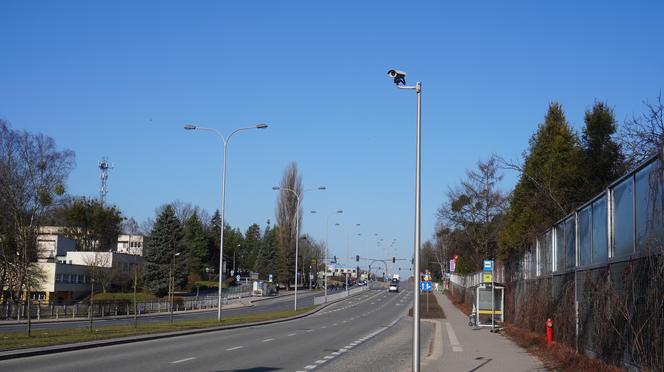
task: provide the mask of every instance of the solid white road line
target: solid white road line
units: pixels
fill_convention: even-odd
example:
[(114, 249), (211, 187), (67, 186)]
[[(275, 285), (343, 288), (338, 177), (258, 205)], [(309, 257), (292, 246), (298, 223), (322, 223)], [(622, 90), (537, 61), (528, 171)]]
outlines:
[(187, 358), (175, 361), (170, 362), (171, 364), (175, 364), (191, 360), (196, 359), (195, 357), (190, 357), (188, 358)]
[(451, 345), (454, 352), (462, 352), (463, 350), (453, 329), (452, 326), (449, 322), (445, 322), (445, 324), (450, 342)]

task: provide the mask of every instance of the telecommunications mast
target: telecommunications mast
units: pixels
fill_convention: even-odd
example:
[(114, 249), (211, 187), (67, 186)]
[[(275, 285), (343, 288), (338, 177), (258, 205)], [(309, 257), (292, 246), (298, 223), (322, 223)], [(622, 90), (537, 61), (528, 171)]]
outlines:
[(103, 157), (98, 163), (98, 167), (100, 170), (100, 183), (101, 181), (100, 190), (100, 201), (103, 205), (105, 202), (106, 196), (108, 192), (108, 188), (107, 184), (108, 178), (108, 170), (114, 168), (114, 165), (109, 163), (106, 157)]

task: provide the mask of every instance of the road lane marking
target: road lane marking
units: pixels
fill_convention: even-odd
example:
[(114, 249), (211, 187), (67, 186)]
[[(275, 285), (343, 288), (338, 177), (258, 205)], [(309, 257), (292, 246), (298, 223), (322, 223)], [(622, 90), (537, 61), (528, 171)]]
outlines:
[(295, 334), (297, 333), (293, 333), (286, 335), (289, 337), (297, 335)]
[(313, 363), (319, 364), (322, 364), (326, 362), (326, 360), (318, 360)]
[(446, 330), (447, 328), (448, 337), (452, 346), (453, 351), (458, 352), (463, 352), (463, 348), (462, 348), (454, 331), (451, 324), (449, 322), (445, 322)]
[(323, 329), (327, 328), (327, 326), (322, 326), (321, 329)]
[(327, 360), (334, 358), (334, 355), (328, 355), (323, 358)]
[(194, 357), (191, 357), (187, 358), (175, 361), (170, 362), (171, 364), (175, 364), (188, 361), (189, 361), (197, 358)]
[(335, 356), (340, 355), (340, 352), (336, 351), (331, 353), (331, 354)]
[(314, 365), (308, 365), (304, 367), (306, 370), (310, 370), (316, 368), (316, 366)]
[(238, 347), (234, 347), (226, 349), (226, 351), (231, 351), (236, 350), (244, 347), (242, 346), (236, 346)]
[(265, 339), (261, 342), (267, 342), (272, 341), (275, 339), (273, 338), (267, 338), (269, 339)]

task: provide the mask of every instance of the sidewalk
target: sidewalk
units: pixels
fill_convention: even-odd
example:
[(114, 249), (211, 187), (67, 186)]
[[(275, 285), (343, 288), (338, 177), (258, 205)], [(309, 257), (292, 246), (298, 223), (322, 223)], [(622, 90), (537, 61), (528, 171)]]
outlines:
[(486, 328), (475, 330), (468, 326), (468, 316), (457, 309), (443, 293), (434, 291), (436, 298), (446, 314), (446, 318), (439, 322), (442, 332), (436, 332), (437, 338), (435, 348), (440, 349), (442, 340), (442, 355), (432, 360), (423, 361), (422, 371), (430, 372), (439, 371), (508, 371), (512, 372), (535, 371), (546, 371), (542, 363), (524, 349), (518, 346), (499, 333), (492, 333)]

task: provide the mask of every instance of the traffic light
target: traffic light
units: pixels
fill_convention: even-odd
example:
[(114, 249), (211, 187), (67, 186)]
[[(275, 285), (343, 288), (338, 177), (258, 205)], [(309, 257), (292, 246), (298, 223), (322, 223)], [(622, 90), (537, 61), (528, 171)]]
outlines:
[(358, 255), (356, 255), (356, 262), (359, 262), (360, 256)]
[(337, 262), (337, 258), (338, 257), (334, 256), (334, 261), (332, 262), (336, 263)]
[(395, 257), (393, 257), (392, 260), (393, 263), (397, 262), (396, 261)]

